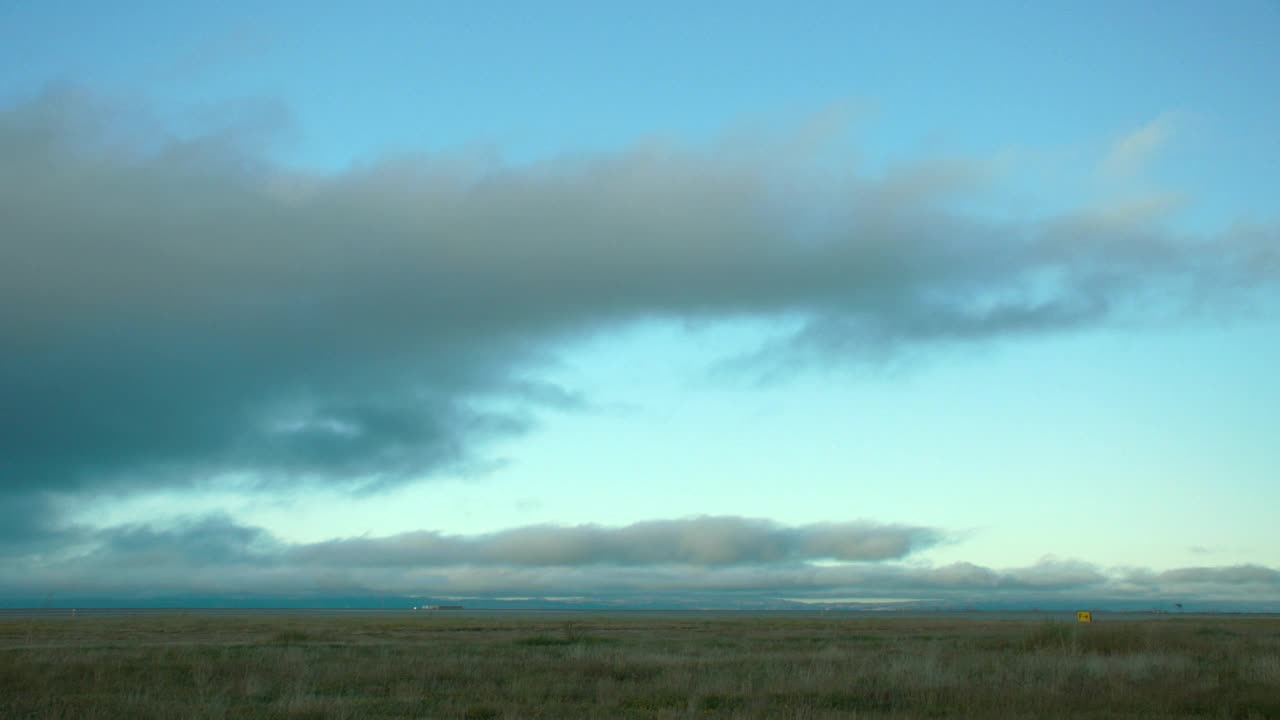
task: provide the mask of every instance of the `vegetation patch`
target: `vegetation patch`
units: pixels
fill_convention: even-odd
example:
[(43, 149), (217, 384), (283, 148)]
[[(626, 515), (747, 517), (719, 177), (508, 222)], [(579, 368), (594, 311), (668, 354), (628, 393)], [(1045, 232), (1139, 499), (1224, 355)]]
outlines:
[(763, 718), (843, 718), (976, 717), (989, 718), (1280, 718), (1280, 618), (1258, 618), (1092, 623), (870, 618), (681, 620), (657, 618), (600, 619), (569, 623), (538, 619), (459, 619), (273, 618), (185, 618), (175, 616), (68, 622), (0, 621), (0, 718), (191, 718), (195, 720), (277, 718)]
[(271, 638), (272, 643), (286, 645), (304, 643), (311, 639), (309, 634), (304, 631), (296, 629), (287, 629), (275, 633)]

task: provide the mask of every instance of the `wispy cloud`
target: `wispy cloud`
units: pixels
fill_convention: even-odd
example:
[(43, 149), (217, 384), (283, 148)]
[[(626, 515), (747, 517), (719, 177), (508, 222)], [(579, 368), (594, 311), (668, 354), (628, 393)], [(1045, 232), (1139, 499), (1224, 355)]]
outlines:
[(1180, 568), (1157, 573), (1146, 571), (1134, 571), (1126, 575), (1125, 580), (1138, 584), (1152, 586), (1239, 585), (1280, 585), (1280, 571), (1263, 566), (1247, 564), (1234, 566)]
[(1101, 169), (1105, 174), (1115, 177), (1127, 177), (1139, 174), (1158, 154), (1174, 135), (1179, 123), (1179, 115), (1167, 113), (1156, 118), (1142, 127), (1118, 138), (1113, 142), (1101, 165)]

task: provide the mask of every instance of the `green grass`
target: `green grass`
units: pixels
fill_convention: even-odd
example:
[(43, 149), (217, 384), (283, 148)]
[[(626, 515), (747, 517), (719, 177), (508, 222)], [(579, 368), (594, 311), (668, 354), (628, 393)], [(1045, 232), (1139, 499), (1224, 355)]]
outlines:
[(1168, 619), (1083, 625), (1051, 622), (881, 618), (765, 619), (587, 618), (571, 621), (453, 617), (371, 618), (239, 618), (172, 615), (163, 617), (0, 620), (0, 718), (911, 718), (960, 717), (1018, 718), (1280, 718), (1280, 619)]

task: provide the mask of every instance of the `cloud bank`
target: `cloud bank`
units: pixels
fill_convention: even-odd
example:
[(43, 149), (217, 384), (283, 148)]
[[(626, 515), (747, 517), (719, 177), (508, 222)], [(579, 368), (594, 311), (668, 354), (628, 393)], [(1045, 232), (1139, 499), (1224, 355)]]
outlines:
[(216, 515), (189, 519), (166, 528), (137, 525), (100, 529), (78, 539), (86, 549), (60, 558), (9, 566), (0, 575), (0, 586), (17, 595), (51, 591), (66, 594), (116, 593), (119, 597), (226, 592), (297, 597), (338, 594), (499, 597), (576, 596), (580, 598), (643, 597), (652, 600), (695, 598), (721, 608), (760, 598), (913, 598), (957, 603), (1002, 601), (1023, 602), (1090, 597), (1094, 602), (1158, 602), (1174, 598), (1224, 602), (1280, 603), (1280, 570), (1254, 565), (1173, 569), (1161, 572), (1129, 568), (1105, 569), (1089, 563), (1049, 558), (1029, 567), (998, 569), (967, 563), (936, 566), (916, 562), (911, 556), (946, 539), (946, 534), (932, 528), (856, 523), (786, 526), (760, 519), (723, 516), (648, 521), (625, 526), (530, 526), (485, 535), (461, 536), (424, 531), (374, 538), (352, 538), (313, 543), (286, 543), (267, 531)]

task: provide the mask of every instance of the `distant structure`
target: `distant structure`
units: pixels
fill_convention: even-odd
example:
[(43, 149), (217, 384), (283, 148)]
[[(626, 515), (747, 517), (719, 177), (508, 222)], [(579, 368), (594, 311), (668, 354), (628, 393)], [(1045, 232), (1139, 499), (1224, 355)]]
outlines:
[(425, 606), (416, 606), (412, 609), (420, 611), (425, 610), (425, 611), (448, 610), (460, 610), (465, 608), (461, 605), (427, 605)]

